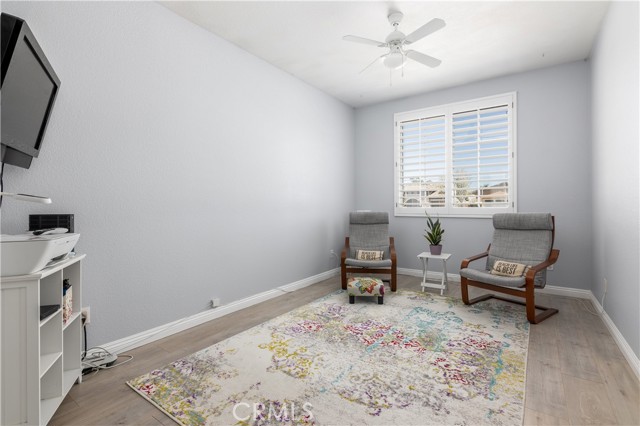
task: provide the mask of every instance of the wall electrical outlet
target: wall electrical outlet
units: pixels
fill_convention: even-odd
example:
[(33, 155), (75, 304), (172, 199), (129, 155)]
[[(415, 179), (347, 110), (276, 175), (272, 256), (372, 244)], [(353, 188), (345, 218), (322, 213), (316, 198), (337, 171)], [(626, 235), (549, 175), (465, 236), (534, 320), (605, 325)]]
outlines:
[(334, 249), (330, 250), (329, 255), (331, 256), (335, 256), (336, 254), (334, 250), (332, 250)]
[(554, 269), (554, 265), (551, 265), (546, 268), (546, 269), (550, 271), (553, 271)]
[(221, 306), (221, 299), (219, 298), (214, 298), (211, 300), (211, 304), (212, 308), (215, 308)]
[(83, 320), (84, 318), (84, 323), (85, 325), (90, 323), (90, 308), (89, 306), (81, 308), (81, 313)]

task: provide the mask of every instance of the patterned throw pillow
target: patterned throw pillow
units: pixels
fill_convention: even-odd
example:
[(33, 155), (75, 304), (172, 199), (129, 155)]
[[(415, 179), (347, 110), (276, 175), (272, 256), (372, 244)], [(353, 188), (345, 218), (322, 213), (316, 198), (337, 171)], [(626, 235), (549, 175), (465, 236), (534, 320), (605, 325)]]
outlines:
[(372, 261), (383, 260), (383, 257), (384, 251), (370, 250), (357, 250), (356, 253), (356, 259), (359, 260)]
[(495, 262), (492, 269), (490, 273), (494, 275), (504, 276), (511, 277), (518, 277), (522, 276), (526, 274), (529, 268), (529, 266), (523, 264), (512, 262), (504, 261), (500, 260)]

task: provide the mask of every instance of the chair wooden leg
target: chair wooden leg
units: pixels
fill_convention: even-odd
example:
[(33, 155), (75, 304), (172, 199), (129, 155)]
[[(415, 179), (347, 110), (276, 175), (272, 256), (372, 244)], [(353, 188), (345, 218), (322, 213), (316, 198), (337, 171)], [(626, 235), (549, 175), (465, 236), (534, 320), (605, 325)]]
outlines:
[(533, 285), (526, 285), (525, 290), (526, 312), (528, 321), (531, 323), (535, 323), (535, 298)]
[(548, 318), (553, 315), (559, 312), (557, 309), (553, 308), (547, 308), (536, 305), (536, 309), (539, 309), (544, 311), (542, 312), (536, 316), (535, 315), (534, 321), (530, 321), (530, 323), (535, 324), (537, 324)]
[(349, 297), (349, 302), (350, 304), (354, 304), (355, 300), (355, 296), (351, 295)]
[(347, 276), (346, 269), (343, 264), (341, 271), (341, 285), (343, 290), (346, 290), (347, 288)]
[(473, 299), (469, 299), (469, 291), (468, 289), (469, 285), (466, 277), (461, 277), (461, 294), (464, 305), (471, 305), (483, 301), (490, 299), (495, 296), (489, 294), (480, 296)]
[[(501, 299), (501, 298), (496, 296), (492, 294), (486, 294), (481, 296), (468, 300), (467, 305), (471, 305), (494, 298)], [(511, 300), (506, 299), (502, 299), (502, 300), (511, 301)], [(514, 303), (518, 303), (517, 301), (513, 301)]]
[[(556, 308), (549, 308), (538, 305), (535, 304), (535, 295), (533, 286), (528, 286), (525, 291), (526, 293), (526, 305), (527, 317), (528, 321), (532, 324), (537, 324), (548, 318), (553, 315), (559, 312)], [(536, 309), (543, 311), (536, 315), (535, 312)]]
[(391, 273), (391, 284), (390, 282), (391, 290), (392, 292), (396, 292), (397, 288), (397, 272), (395, 268), (392, 268)]
[[(486, 289), (505, 292), (505, 289), (482, 283), (473, 282), (473, 284), (469, 284), (466, 278), (461, 277), (461, 293), (463, 302), (467, 305), (471, 305), (476, 303), (494, 298), (500, 300), (525, 306), (527, 320), (532, 324), (537, 324), (559, 312), (558, 309), (541, 306), (535, 304), (535, 294), (533, 286), (525, 288), (524, 296), (521, 294), (507, 293), (511, 295), (525, 298), (525, 301), (510, 299), (512, 298), (503, 297), (489, 293), (469, 300), (468, 286), (471, 285)], [(536, 310), (543, 311), (536, 315)]]
[(382, 305), (383, 303), (383, 296), (378, 296), (378, 304)]
[(469, 305), (468, 289), (467, 278), (465, 277), (461, 277), (461, 294), (463, 302), (465, 305)]
[[(537, 324), (548, 318), (553, 315), (559, 312), (557, 309), (553, 308), (545, 307), (540, 305), (536, 305), (534, 299), (522, 301), (515, 300), (508, 298), (502, 297), (495, 295), (491, 295), (491, 297), (497, 299), (512, 303), (520, 304), (526, 307), (527, 315), (527, 320), (532, 324)], [(534, 315), (536, 310), (543, 311), (538, 314)], [(534, 314), (531, 317), (529, 313), (532, 310)]]

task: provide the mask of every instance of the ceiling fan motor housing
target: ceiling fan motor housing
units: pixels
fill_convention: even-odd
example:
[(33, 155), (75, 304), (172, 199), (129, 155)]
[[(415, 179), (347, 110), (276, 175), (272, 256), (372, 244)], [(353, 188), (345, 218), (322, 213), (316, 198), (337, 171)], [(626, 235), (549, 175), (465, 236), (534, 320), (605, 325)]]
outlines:
[(397, 26), (402, 20), (404, 15), (400, 12), (391, 12), (388, 16), (389, 23), (393, 26)]
[(385, 42), (391, 44), (400, 44), (406, 38), (405, 34), (398, 30), (395, 30), (392, 32), (386, 37)]

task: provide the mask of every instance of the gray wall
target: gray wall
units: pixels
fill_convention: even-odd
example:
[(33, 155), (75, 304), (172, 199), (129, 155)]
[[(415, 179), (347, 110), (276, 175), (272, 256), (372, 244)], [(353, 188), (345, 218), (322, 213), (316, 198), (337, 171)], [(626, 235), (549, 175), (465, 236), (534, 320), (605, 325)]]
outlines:
[(88, 254), (84, 271), (84, 305), (92, 306), (89, 345), (113, 341), (205, 310), (211, 297), (221, 297), (223, 304), (336, 268), (336, 261), (328, 255), (329, 249), (339, 250), (346, 228), (347, 212), (354, 207), (353, 109), (181, 18), (154, 2), (2, 2), (2, 10), (26, 19), (63, 83), (41, 153), (28, 171), (7, 165), (4, 178), (6, 191), (49, 195), (55, 203), (49, 207), (5, 199), (2, 208), (2, 232), (18, 233), (26, 229), (29, 213), (75, 213), (77, 231), (82, 235), (76, 251)]
[(593, 229), (594, 241), (593, 250), (594, 278), (593, 293), (601, 301), (604, 293), (604, 280), (608, 280), (608, 288), (604, 304), (605, 309), (636, 355), (640, 357), (640, 268), (640, 256), (639, 149), (640, 137), (638, 125), (639, 109), (640, 37), (638, 26), (639, 8), (638, 2), (612, 2), (593, 51), (591, 62), (593, 172), (591, 180), (594, 195), (593, 202)]
[[(548, 273), (548, 284), (583, 289), (591, 289), (591, 202), (590, 173), (591, 159), (588, 96), (588, 63), (581, 61), (575, 63), (507, 76), (362, 108), (356, 110), (356, 206), (360, 209), (369, 209), (393, 212), (393, 113), (467, 100), (512, 91), (517, 91), (517, 147), (518, 211), (523, 212), (552, 212), (556, 217), (557, 232), (556, 247), (560, 249), (560, 259), (554, 270)], [(452, 254), (449, 271), (457, 274), (462, 258), (484, 251), (490, 241), (493, 229), (491, 219), (442, 218), (445, 230), (443, 250)], [(396, 239), (399, 266), (403, 268), (421, 269), (417, 254), (428, 249), (423, 233), (425, 222), (424, 217), (393, 217), (390, 228)]]
[[(337, 265), (326, 252), (339, 249), (346, 230), (346, 212), (354, 208), (393, 211), (393, 113), (512, 91), (518, 92), (518, 211), (552, 211), (557, 218), (560, 261), (548, 277), (551, 284), (590, 290), (601, 300), (604, 277), (610, 282), (604, 307), (637, 355), (640, 351), (638, 275), (638, 50), (637, 3), (612, 3), (590, 63), (581, 62), (503, 77), (363, 108), (355, 113), (348, 107), (153, 3), (61, 2), (2, 2), (2, 10), (26, 18), (64, 83), (41, 154), (30, 170), (5, 167), (5, 190), (47, 195), (55, 199), (52, 207), (4, 200), (1, 221), (4, 234), (24, 231), (29, 213), (75, 213), (77, 229), (82, 235), (77, 251), (86, 253), (84, 305), (91, 305), (90, 344), (105, 343), (196, 313), (215, 295), (226, 303), (327, 271)], [(445, 250), (454, 253), (450, 270), (456, 274), (461, 258), (483, 250), (492, 236), (489, 219), (445, 218)], [(392, 217), (391, 229), (396, 239), (401, 268), (420, 269), (416, 254), (426, 249), (423, 218)]]

